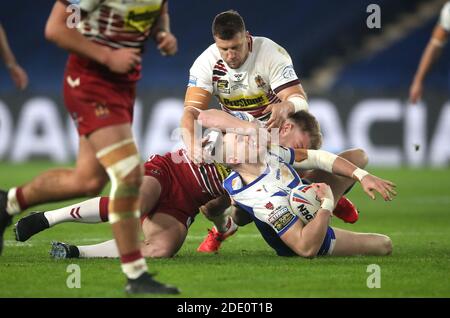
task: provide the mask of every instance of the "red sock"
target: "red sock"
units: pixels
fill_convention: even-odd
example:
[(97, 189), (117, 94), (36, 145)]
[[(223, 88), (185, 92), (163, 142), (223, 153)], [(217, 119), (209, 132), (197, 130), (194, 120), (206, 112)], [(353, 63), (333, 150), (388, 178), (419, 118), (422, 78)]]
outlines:
[(108, 211), (109, 197), (101, 197), (99, 204), (100, 217), (103, 223), (108, 221)]
[(143, 258), (140, 250), (139, 250), (123, 255), (122, 254), (120, 258), (122, 264), (130, 263), (140, 259)]
[(16, 190), (16, 195), (17, 201), (22, 211), (28, 208), (29, 205), (27, 203), (24, 197), (22, 187), (17, 187)]

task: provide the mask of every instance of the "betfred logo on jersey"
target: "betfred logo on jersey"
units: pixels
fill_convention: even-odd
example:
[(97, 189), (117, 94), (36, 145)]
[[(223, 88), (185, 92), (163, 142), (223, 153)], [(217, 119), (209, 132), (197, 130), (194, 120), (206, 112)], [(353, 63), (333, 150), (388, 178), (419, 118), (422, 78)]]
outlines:
[(269, 214), (268, 219), (268, 221), (276, 230), (278, 232), (282, 231), (294, 218), (294, 216), (289, 210), (286, 206), (279, 206), (273, 212)]

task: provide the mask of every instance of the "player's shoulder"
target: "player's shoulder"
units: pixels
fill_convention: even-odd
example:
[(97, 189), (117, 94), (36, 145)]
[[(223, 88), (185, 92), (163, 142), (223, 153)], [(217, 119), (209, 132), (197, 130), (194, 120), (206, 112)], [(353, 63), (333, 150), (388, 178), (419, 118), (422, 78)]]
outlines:
[(266, 37), (253, 37), (253, 43), (255, 50), (259, 51), (261, 55), (262, 54), (266, 55), (270, 57), (283, 56), (289, 58), (289, 55), (287, 51), (280, 45), (276, 42)]
[(198, 65), (211, 67), (220, 59), (221, 59), (216, 45), (213, 43), (200, 54), (195, 61), (193, 65), (194, 66), (200, 66)]

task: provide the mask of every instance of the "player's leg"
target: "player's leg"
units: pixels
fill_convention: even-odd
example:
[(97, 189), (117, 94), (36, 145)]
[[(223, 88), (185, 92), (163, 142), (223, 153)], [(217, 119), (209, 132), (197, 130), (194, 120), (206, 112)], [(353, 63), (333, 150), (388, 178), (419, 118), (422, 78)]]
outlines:
[[(58, 259), (63, 258), (118, 258), (120, 256), (115, 239), (97, 244), (87, 245), (73, 245), (62, 242), (52, 242), (50, 253), (53, 257)], [(153, 210), (159, 199), (161, 191), (161, 186), (159, 182), (156, 178), (149, 176), (144, 176), (140, 189), (140, 200), (141, 212)], [(105, 223), (108, 219), (108, 203), (109, 201), (107, 197), (103, 198), (99, 204), (100, 212), (100, 216)], [(141, 243), (141, 252), (143, 252), (144, 243)], [(48, 211), (52, 213), (57, 211)], [(66, 212), (69, 210), (66, 207)]]
[(108, 179), (106, 174), (96, 158), (92, 147), (84, 137), (80, 137), (79, 152), (75, 169), (55, 169), (44, 172), (25, 185), (16, 188), (12, 188), (7, 191), (0, 191), (0, 255), (3, 245), (3, 234), (7, 226), (11, 224), (12, 216), (19, 213), (29, 207), (38, 204), (48, 202), (68, 199), (77, 197), (94, 195), (100, 192)]
[(390, 255), (392, 252), (392, 241), (388, 236), (374, 233), (358, 233), (335, 228), (333, 228), (336, 239), (331, 255), (338, 256), (367, 255), (372, 255), (381, 256)]
[(228, 195), (224, 195), (220, 197), (210, 201), (200, 208), (201, 213), (209, 220), (214, 223), (213, 229), (208, 230), (208, 234), (197, 249), (198, 252), (213, 253), (218, 252), (223, 241), (230, 236), (234, 234), (238, 230), (238, 226), (234, 222), (231, 216), (232, 211), (232, 207), (230, 207), (230, 200)]
[[(303, 177), (314, 182), (320, 182), (327, 183), (332, 189), (336, 204), (335, 210), (332, 212), (336, 217), (340, 218), (349, 223), (355, 223), (358, 219), (358, 211), (351, 201), (343, 195), (349, 191), (355, 182), (353, 179), (334, 175), (324, 171), (318, 170), (313, 170), (307, 172)], [(338, 154), (342, 157), (353, 163), (355, 165), (360, 168), (364, 168), (367, 164), (368, 161), (366, 153), (361, 149), (351, 149)]]
[(79, 144), (79, 151), (75, 168), (61, 168), (49, 170), (37, 176), (31, 181), (20, 187), (9, 189), (8, 194), (7, 210), (12, 214), (16, 214), (27, 208), (38, 204), (69, 199), (86, 196), (98, 195), (101, 191), (108, 180), (108, 177), (96, 158), (94, 150), (85, 137), (80, 137)]
[(176, 288), (158, 283), (147, 274), (147, 266), (140, 250), (139, 233), (140, 226), (139, 221), (140, 212), (139, 201), (139, 190), (142, 180), (142, 170), (140, 164), (140, 157), (133, 139), (130, 124), (121, 124), (101, 128), (90, 134), (89, 139), (101, 164), (107, 171), (112, 184), (110, 195), (109, 209), (109, 219), (121, 258), (122, 270), (128, 278), (127, 291), (134, 293), (138, 292), (161, 293), (179, 293)]
[(142, 225), (142, 229), (144, 233), (144, 241), (141, 249), (144, 257), (161, 258), (168, 258), (174, 256), (179, 250), (184, 242), (188, 232), (186, 224), (181, 223), (177, 218), (167, 213), (157, 211), (150, 216), (144, 219)]
[(108, 209), (109, 197), (97, 197), (79, 203), (58, 209), (42, 212), (33, 213), (19, 220), (15, 225), (14, 232), (15, 232), (16, 240), (23, 242), (27, 240), (32, 236), (44, 230), (64, 222), (93, 223), (108, 222)]

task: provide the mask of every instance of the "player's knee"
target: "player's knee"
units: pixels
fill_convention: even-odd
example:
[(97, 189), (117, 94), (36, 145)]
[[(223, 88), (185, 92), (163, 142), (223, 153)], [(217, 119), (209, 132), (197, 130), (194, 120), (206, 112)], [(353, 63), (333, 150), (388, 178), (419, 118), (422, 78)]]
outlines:
[(86, 196), (95, 196), (99, 195), (102, 191), (107, 182), (107, 178), (106, 178), (102, 176), (93, 176), (89, 178), (78, 183), (81, 184)]
[(381, 255), (391, 255), (392, 253), (393, 248), (392, 241), (388, 236), (383, 235), (381, 238), (380, 251), (381, 249)]
[(132, 170), (128, 175), (121, 180), (119, 181), (124, 184), (131, 187), (135, 187), (138, 189), (139, 189), (143, 178), (142, 173), (139, 167), (136, 167), (138, 168)]
[(144, 257), (155, 258), (170, 258), (174, 256), (176, 252), (171, 248), (169, 246), (163, 245), (151, 244), (147, 244), (149, 245), (145, 245), (142, 249), (142, 254)]
[(355, 165), (360, 168), (363, 168), (367, 166), (368, 162), (368, 158), (367, 154), (363, 149), (359, 148), (356, 148), (345, 151), (339, 155), (346, 159)]

